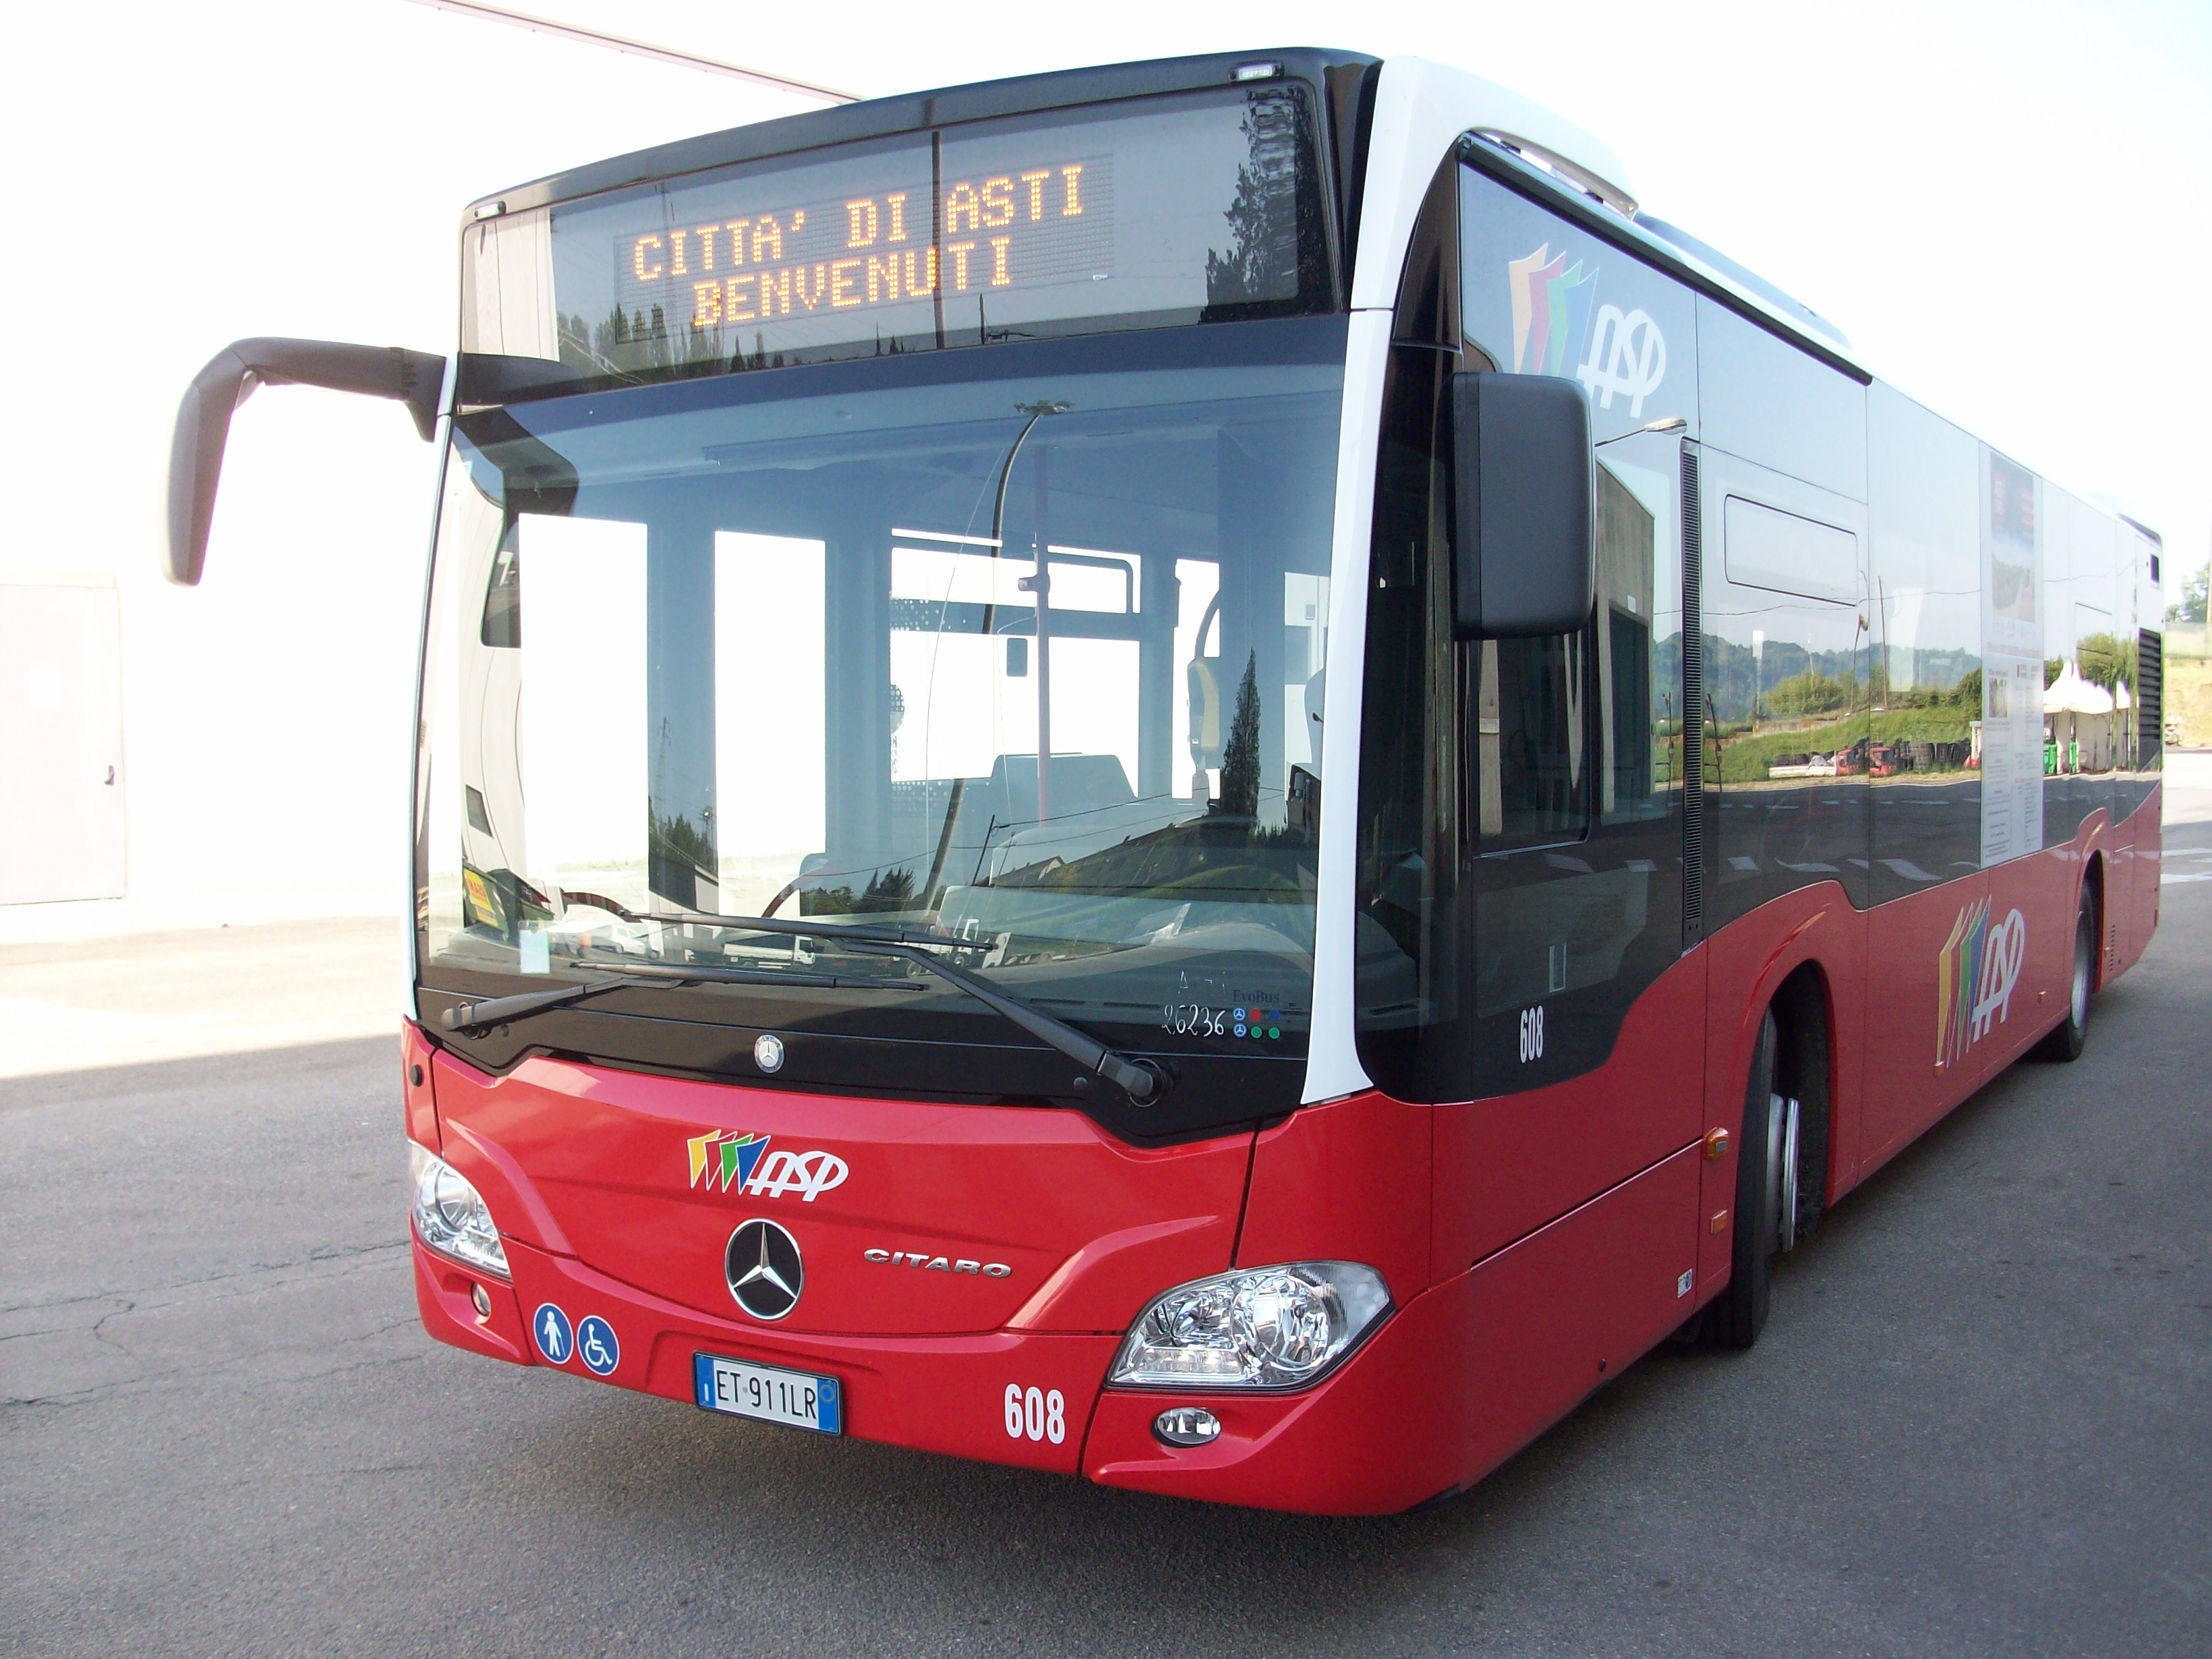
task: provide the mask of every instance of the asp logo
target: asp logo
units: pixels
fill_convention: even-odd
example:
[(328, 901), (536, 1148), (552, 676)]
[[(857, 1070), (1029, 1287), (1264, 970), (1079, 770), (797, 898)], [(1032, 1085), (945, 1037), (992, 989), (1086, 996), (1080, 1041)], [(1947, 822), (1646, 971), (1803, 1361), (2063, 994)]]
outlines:
[(774, 1198), (797, 1192), (806, 1203), (842, 1183), (849, 1172), (846, 1161), (823, 1150), (797, 1152), (784, 1148), (768, 1153), (769, 1135), (720, 1130), (687, 1140), (691, 1188)]
[(1644, 402), (1662, 385), (1667, 368), (1667, 346), (1656, 320), (1639, 307), (1625, 313), (1615, 305), (1595, 305), (1598, 270), (1578, 260), (1570, 263), (1565, 251), (1552, 256), (1548, 243), (1507, 266), (1514, 335), (1514, 370), (1579, 379), (1600, 408), (1610, 409), (1617, 395), (1630, 399), (1630, 418), (1641, 418)]
[(1986, 896), (1961, 908), (1938, 958), (1938, 1019), (1936, 1062), (1942, 1066), (1956, 1062), (1996, 1024), (2004, 1023), (2025, 960), (2026, 920), (2016, 908), (1994, 927), (1990, 921), (1990, 901)]

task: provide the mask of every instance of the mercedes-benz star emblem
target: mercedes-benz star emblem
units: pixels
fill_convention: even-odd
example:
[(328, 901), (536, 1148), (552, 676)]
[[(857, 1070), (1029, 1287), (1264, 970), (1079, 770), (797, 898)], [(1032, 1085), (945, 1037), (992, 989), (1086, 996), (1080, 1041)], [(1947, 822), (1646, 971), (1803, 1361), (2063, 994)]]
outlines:
[(732, 1235), (726, 1253), (726, 1276), (732, 1297), (744, 1312), (764, 1322), (778, 1321), (789, 1314), (799, 1298), (805, 1280), (800, 1249), (790, 1233), (778, 1224), (767, 1219), (752, 1219), (741, 1224)]

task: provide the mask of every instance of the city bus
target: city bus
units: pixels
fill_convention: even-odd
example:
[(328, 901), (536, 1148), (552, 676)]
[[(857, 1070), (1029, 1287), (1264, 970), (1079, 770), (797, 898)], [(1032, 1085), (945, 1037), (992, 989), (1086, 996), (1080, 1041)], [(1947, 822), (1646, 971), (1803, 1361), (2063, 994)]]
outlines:
[(199, 578), (231, 410), (258, 383), (316, 385), (404, 401), (441, 459), (421, 636), (402, 1053), (415, 1292), (428, 1333), (457, 1347), (754, 1419), (1230, 1504), (1332, 1514), (1400, 1513), (1461, 1493), (1662, 1341), (1747, 1348), (1766, 1320), (1777, 1265), (1843, 1197), (2015, 1058), (2080, 1054), (2096, 993), (2139, 957), (2159, 918), (2158, 538), (2081, 501), (1871, 375), (1835, 325), (1641, 205), (1610, 149), (1520, 95), (1438, 64), (1297, 49), (1122, 64), (854, 103), (586, 165), (477, 201), (462, 216), (457, 352), (248, 339), (216, 356), (184, 399), (171, 469), (168, 574)]

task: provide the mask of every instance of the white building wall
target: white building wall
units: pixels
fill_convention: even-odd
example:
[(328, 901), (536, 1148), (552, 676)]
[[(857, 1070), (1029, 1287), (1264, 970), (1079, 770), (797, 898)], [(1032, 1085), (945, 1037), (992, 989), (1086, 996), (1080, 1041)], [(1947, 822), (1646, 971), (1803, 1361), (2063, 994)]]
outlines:
[(158, 576), (167, 448), (179, 393), (205, 360), (234, 337), (292, 334), (451, 351), (456, 333), (459, 214), (471, 198), (599, 156), (812, 106), (741, 82), (386, 0), (335, 0), (330, 4), (143, 9), (110, 20), (92, 55), (82, 15), (46, 7), (10, 21), (10, 58), (44, 68), (0, 103), (13, 224), (0, 278), (10, 384), (0, 406), (0, 584), (58, 571), (112, 574), (121, 596), (128, 794), (129, 895), (105, 906), (0, 906), (0, 940), (106, 926), (129, 927), (402, 909), (407, 723), (435, 458), (398, 405), (295, 388), (262, 389), (235, 419), (203, 586), (171, 589)]

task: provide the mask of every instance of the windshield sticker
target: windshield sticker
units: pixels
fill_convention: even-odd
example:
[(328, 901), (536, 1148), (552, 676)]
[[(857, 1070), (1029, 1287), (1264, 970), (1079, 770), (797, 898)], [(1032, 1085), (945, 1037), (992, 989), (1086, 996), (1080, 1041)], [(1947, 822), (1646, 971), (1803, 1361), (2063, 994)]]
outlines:
[(1640, 307), (1624, 312), (1616, 305), (1595, 306), (1599, 268), (1551, 252), (1548, 242), (1507, 265), (1514, 337), (1514, 371), (1577, 378), (1601, 409), (1610, 409), (1616, 395), (1629, 398), (1631, 419), (1641, 419), (1645, 399), (1656, 392), (1666, 374), (1668, 349), (1657, 321)]
[(794, 1152), (786, 1149), (765, 1158), (769, 1135), (720, 1130), (687, 1140), (691, 1188), (772, 1198), (797, 1192), (806, 1203), (843, 1183), (849, 1171), (845, 1161), (825, 1151)]
[(1164, 1005), (1162, 1028), (1176, 1035), (1262, 1041), (1280, 1041), (1283, 1014), (1281, 1009), (1255, 1006), (1218, 1007), (1191, 1003)]

